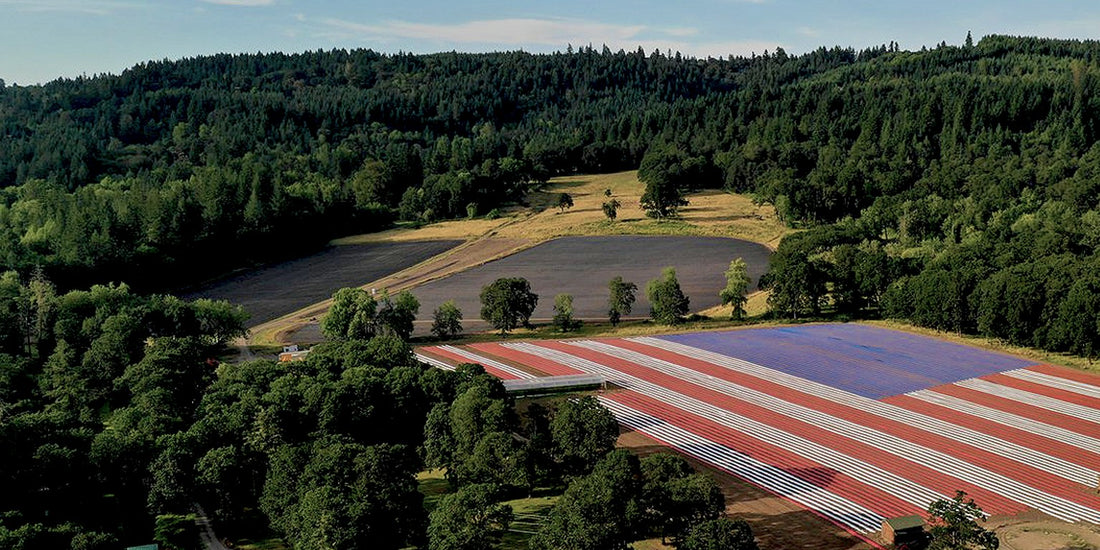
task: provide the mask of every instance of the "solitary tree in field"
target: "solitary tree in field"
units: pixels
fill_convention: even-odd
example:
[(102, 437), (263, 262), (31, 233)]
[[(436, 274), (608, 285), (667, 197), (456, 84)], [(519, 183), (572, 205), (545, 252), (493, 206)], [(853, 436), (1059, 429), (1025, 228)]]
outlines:
[(617, 276), (609, 282), (609, 320), (613, 326), (617, 326), (622, 316), (630, 314), (633, 305), (636, 299), (637, 285), (632, 282), (625, 282), (621, 276)]
[(562, 213), (567, 209), (572, 208), (574, 204), (573, 199), (568, 193), (561, 193), (558, 197), (556, 205)]
[(689, 298), (683, 294), (677, 279), (675, 269), (671, 267), (666, 267), (659, 278), (650, 281), (647, 285), (647, 297), (651, 304), (651, 315), (654, 320), (662, 324), (670, 325), (678, 323), (689, 310)]
[(998, 550), (999, 541), (995, 533), (984, 528), (978, 522), (984, 520), (984, 512), (972, 499), (968, 499), (966, 493), (959, 490), (953, 499), (941, 499), (934, 502), (928, 508), (931, 527), (930, 533), (931, 539), (929, 550)]
[(602, 205), (602, 209), (605, 215), (610, 221), (614, 221), (617, 217), (617, 212), (621, 204), (617, 199), (611, 198), (610, 200), (603, 203)]
[(321, 330), (324, 337), (331, 340), (361, 339), (365, 340), (374, 336), (376, 332), (375, 316), (377, 309), (377, 303), (371, 295), (360, 288), (343, 288), (334, 293), (331, 307), (321, 322)]
[(391, 334), (407, 341), (414, 328), (414, 322), (420, 306), (418, 300), (409, 291), (405, 290), (392, 297), (384, 290), (378, 302), (376, 317), (376, 323), (379, 334)]
[(735, 258), (730, 264), (729, 268), (725, 273), (727, 283), (725, 288), (719, 293), (723, 305), (732, 305), (731, 320), (741, 320), (745, 314), (744, 306), (747, 300), (746, 295), (751, 279), (747, 273), (747, 266), (742, 258)]
[(642, 209), (646, 211), (647, 216), (659, 219), (673, 217), (677, 214), (679, 207), (688, 205), (688, 201), (684, 198), (683, 193), (676, 183), (665, 177), (656, 176), (647, 183), (640, 202)]
[(462, 332), (462, 314), (453, 300), (448, 300), (439, 306), (433, 313), (433, 323), (431, 329), (432, 334), (441, 339), (447, 339), (455, 336)]
[(573, 317), (574, 311), (572, 294), (563, 294), (555, 296), (553, 323), (555, 327), (564, 332), (571, 330), (576, 322)]
[(523, 278), (501, 278), (482, 288), (480, 297), (482, 305), (481, 312), (481, 318), (500, 331), (502, 335), (521, 325), (527, 326), (538, 301), (538, 296), (531, 291), (529, 282)]
[(684, 172), (679, 162), (684, 155), (673, 147), (665, 147), (657, 146), (648, 151), (643, 158), (637, 176), (646, 185), (640, 203), (647, 216), (660, 219), (675, 216), (679, 207), (688, 205), (688, 201), (684, 198), (682, 186), (685, 178)]

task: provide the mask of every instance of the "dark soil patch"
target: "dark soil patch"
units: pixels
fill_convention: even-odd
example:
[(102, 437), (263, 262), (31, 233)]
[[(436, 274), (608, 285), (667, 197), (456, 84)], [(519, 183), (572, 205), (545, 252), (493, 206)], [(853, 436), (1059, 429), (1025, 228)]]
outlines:
[(647, 281), (658, 277), (665, 266), (674, 266), (683, 291), (689, 297), (692, 312), (719, 305), (718, 293), (725, 285), (724, 273), (733, 259), (741, 256), (745, 261), (754, 286), (766, 269), (770, 251), (764, 246), (746, 241), (716, 237), (608, 236), (604, 237), (566, 237), (547, 242), (512, 255), (417, 287), (412, 290), (421, 303), (420, 319), (430, 319), (433, 309), (446, 300), (453, 299), (468, 320), (478, 319), (480, 309), (479, 295), (482, 287), (501, 277), (525, 277), (531, 284), (532, 289), (540, 298), (533, 319), (550, 319), (553, 315), (554, 296), (560, 293), (573, 294), (575, 314), (578, 318), (607, 318), (608, 281), (617, 275), (638, 285), (638, 299), (633, 310), (634, 316), (649, 316), (649, 303), (644, 294)]
[(458, 245), (461, 241), (423, 241), (415, 242), (374, 243), (331, 247), (312, 255), (250, 271), (215, 282), (182, 296), (186, 299), (206, 298), (223, 299), (242, 306), (251, 316), (247, 324), (254, 326), (327, 299), (340, 288), (364, 285), (412, 266)]

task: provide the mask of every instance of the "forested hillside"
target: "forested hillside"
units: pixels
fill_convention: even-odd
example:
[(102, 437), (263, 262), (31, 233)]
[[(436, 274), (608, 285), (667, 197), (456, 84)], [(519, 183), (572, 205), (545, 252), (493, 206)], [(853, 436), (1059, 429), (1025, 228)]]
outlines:
[(774, 204), (785, 221), (810, 230), (784, 241), (764, 285), (774, 288), (773, 305), (781, 315), (881, 312), (938, 328), (995, 335), (1017, 343), (1094, 354), (1100, 297), (1095, 250), (1100, 241), (1099, 43), (996, 36), (912, 53), (890, 45), (861, 51), (834, 47), (792, 57), (781, 51), (751, 58), (701, 60), (659, 53), (583, 50), (552, 55), (490, 54), (383, 55), (368, 51), (222, 56), (147, 63), (123, 74), (0, 89), (0, 185), (4, 185), (4, 208), (0, 209), (0, 255), (6, 267), (26, 273), (39, 265), (64, 288), (72, 281), (125, 280), (139, 287), (183, 283), (215, 274), (242, 261), (290, 253), (339, 233), (375, 229), (397, 217), (422, 221), (485, 212), (554, 174), (615, 170), (646, 165), (684, 187), (726, 187)]
[(668, 116), (670, 103), (734, 88), (735, 75), (752, 62), (699, 61), (655, 55), (586, 51), (559, 55), (499, 54), (380, 55), (370, 51), (335, 51), (288, 55), (228, 55), (143, 64), (120, 75), (58, 81), (39, 87), (0, 88), (0, 182), (7, 207), (0, 216), (0, 256), (8, 267), (25, 270), (42, 264), (56, 280), (129, 278), (136, 285), (171, 274), (176, 283), (216, 273), (234, 258), (257, 257), (318, 243), (339, 234), (372, 230), (389, 223), (398, 212), (406, 218), (427, 220), (465, 215), (470, 204), (480, 213), (521, 197), (529, 185), (552, 174), (634, 168)]

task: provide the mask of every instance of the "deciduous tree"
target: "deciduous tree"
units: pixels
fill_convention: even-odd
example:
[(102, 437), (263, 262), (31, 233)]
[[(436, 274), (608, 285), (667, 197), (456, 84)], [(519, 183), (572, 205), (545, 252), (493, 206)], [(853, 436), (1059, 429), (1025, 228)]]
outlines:
[(481, 294), (481, 318), (500, 331), (502, 335), (522, 325), (527, 326), (538, 301), (538, 295), (531, 292), (529, 282), (523, 278), (501, 278), (482, 288)]
[(625, 282), (621, 276), (617, 276), (609, 282), (609, 298), (608, 302), (609, 312), (609, 320), (615, 327), (620, 321), (622, 316), (629, 315), (636, 299), (637, 285), (632, 282)]
[(666, 267), (659, 278), (649, 281), (646, 288), (647, 296), (651, 305), (651, 315), (655, 321), (662, 324), (671, 325), (679, 323), (689, 310), (689, 298), (683, 294), (677, 279), (675, 269), (671, 267)]
[(747, 300), (746, 295), (752, 279), (748, 276), (746, 264), (742, 258), (737, 258), (730, 262), (729, 269), (725, 272), (726, 286), (719, 294), (722, 304), (732, 306), (731, 319), (738, 320), (743, 318), (745, 314), (744, 306)]
[(453, 300), (448, 300), (439, 306), (433, 313), (433, 323), (431, 329), (431, 333), (439, 339), (448, 339), (457, 335), (462, 332), (462, 314)]

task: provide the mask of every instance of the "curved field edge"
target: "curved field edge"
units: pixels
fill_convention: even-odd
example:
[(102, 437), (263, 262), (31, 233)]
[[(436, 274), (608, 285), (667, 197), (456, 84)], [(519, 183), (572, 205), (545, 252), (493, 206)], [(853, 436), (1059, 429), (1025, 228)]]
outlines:
[[(545, 189), (533, 192), (527, 198), (528, 206), (507, 208), (498, 219), (449, 220), (416, 228), (399, 228), (377, 233), (351, 236), (331, 241), (335, 246), (371, 243), (434, 240), (466, 240), (464, 244), (381, 279), (365, 282), (360, 288), (384, 288), (394, 292), (411, 288), (502, 258), (558, 237), (571, 236), (654, 235), (728, 237), (759, 243), (774, 250), (783, 236), (792, 232), (778, 218), (772, 206), (754, 204), (749, 197), (716, 190), (708, 190), (688, 195), (690, 204), (682, 209), (678, 218), (670, 220), (654, 220), (645, 216), (639, 205), (644, 186), (638, 179), (636, 170), (618, 173), (554, 178)], [(290, 313), (252, 328), (250, 336), (239, 344), (254, 346), (272, 346), (287, 342), (292, 333), (323, 316), (332, 300), (325, 300)], [(608, 221), (601, 209), (608, 189), (621, 204), (616, 222)], [(559, 193), (569, 193), (575, 204), (563, 212), (554, 206)]]

